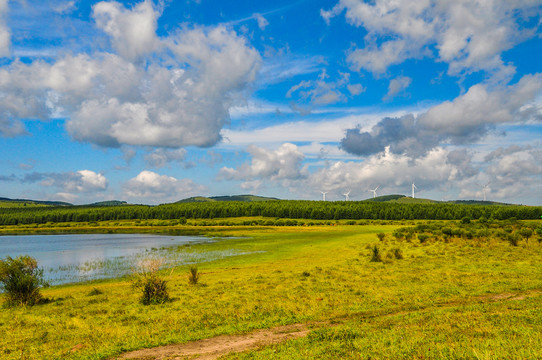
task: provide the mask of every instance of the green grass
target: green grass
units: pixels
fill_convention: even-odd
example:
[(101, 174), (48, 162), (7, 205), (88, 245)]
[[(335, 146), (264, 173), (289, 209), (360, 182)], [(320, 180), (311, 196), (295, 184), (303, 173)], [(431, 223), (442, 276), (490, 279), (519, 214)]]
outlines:
[[(390, 235), (399, 225), (379, 225), (264, 227), (231, 226), (205, 229), (232, 238), (191, 246), (197, 252), (234, 250), (246, 254), (197, 265), (201, 276), (197, 285), (188, 284), (188, 266), (177, 267), (161, 274), (167, 281), (172, 301), (161, 305), (145, 306), (139, 302), (140, 293), (132, 288), (130, 278), (54, 287), (42, 291), (49, 303), (27, 308), (5, 308), (0, 312), (0, 359), (104, 359), (130, 350), (189, 341), (225, 334), (237, 334), (280, 325), (320, 321), (328, 324), (313, 330), (307, 337), (228, 357), (232, 359), (357, 359), (361, 358), (502, 359), (539, 358), (542, 345), (542, 322), (539, 307), (542, 289), (541, 244), (534, 240), (516, 247), (502, 240), (451, 238), (447, 242), (430, 239), (421, 244), (417, 241), (396, 240)], [(384, 263), (370, 262), (371, 249), (376, 244), (382, 252)], [(507, 293), (529, 295), (518, 299), (494, 296)], [(405, 258), (387, 257), (399, 248)], [(388, 235), (380, 242), (376, 234), (382, 232)]]
[(49, 207), (49, 205), (31, 202), (10, 201), (0, 201), (0, 208), (4, 209), (9, 208), (18, 208), (22, 209), (24, 208), (43, 207)]

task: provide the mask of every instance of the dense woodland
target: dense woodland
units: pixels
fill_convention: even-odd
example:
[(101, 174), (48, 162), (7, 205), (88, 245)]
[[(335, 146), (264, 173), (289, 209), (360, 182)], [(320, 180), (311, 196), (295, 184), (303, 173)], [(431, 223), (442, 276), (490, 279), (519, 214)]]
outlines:
[(436, 204), (409, 204), (366, 202), (345, 202), (301, 201), (279, 200), (281, 201), (251, 202), (235, 202), (180, 203), (155, 206), (137, 205), (111, 206), (86, 206), (0, 209), (0, 225), (39, 224), (50, 222), (80, 222), (114, 220), (149, 219), (163, 220), (180, 219), (205, 219), (256, 216), (278, 218), (328, 220), (349, 219), (355, 220), (364, 219), (397, 220), (410, 219), (443, 220), (457, 220), (467, 217), (474, 219), (484, 218), (500, 220), (514, 218), (519, 220), (530, 219), (540, 219), (542, 215), (542, 207), (522, 206), (490, 206), (451, 204), (442, 203)]

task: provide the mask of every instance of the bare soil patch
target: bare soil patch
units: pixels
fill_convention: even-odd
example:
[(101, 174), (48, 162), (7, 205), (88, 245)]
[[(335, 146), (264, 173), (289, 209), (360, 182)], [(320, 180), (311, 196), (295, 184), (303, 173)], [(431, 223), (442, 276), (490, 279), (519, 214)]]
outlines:
[(292, 324), (294, 325), (283, 326), (267, 329), (258, 330), (248, 334), (220, 336), (187, 343), (140, 350), (126, 353), (116, 358), (117, 359), (158, 360), (171, 360), (190, 359), (207, 360), (216, 359), (220, 356), (234, 352), (239, 352), (289, 340), (305, 336), (309, 333), (310, 329), (308, 324)]

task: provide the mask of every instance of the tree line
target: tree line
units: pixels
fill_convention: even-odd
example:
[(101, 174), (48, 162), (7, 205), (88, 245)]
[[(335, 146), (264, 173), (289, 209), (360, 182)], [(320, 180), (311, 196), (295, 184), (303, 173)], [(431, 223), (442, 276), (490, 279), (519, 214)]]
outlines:
[(37, 224), (65, 222), (89, 222), (115, 220), (154, 219), (159, 220), (184, 219), (204, 219), (258, 216), (276, 218), (327, 220), (349, 219), (356, 220), (364, 219), (381, 220), (457, 220), (467, 217), (474, 219), (483, 218), (500, 220), (514, 218), (519, 220), (540, 219), (542, 212), (542, 207), (527, 206), (469, 205), (441, 203), (437, 204), (408, 204), (365, 202), (336, 202), (282, 200), (262, 202), (220, 202), (168, 204), (156, 206), (134, 205), (95, 207), (84, 206), (62, 207), (0, 209), (0, 225)]

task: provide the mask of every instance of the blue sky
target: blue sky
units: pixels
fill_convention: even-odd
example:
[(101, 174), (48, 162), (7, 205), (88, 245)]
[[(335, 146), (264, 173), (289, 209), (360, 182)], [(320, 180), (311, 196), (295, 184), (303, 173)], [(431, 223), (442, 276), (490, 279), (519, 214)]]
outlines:
[(243, 1), (188, 0), (182, 1), (54, 1), (0, 0), (0, 197), (66, 201), (77, 204), (114, 199), (147, 204), (165, 203), (196, 195), (228, 195), (248, 193), (291, 199), (321, 199), (324, 190), (327, 200), (342, 200), (348, 190), (352, 201), (374, 196), (369, 190), (378, 187), (377, 195), (410, 194), (413, 182), (418, 188), (416, 196), (435, 199), (482, 199), (534, 205), (542, 204), (542, 30), (542, 0), (509, 1), (386, 0)]

